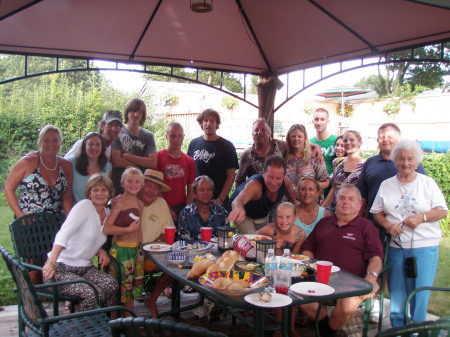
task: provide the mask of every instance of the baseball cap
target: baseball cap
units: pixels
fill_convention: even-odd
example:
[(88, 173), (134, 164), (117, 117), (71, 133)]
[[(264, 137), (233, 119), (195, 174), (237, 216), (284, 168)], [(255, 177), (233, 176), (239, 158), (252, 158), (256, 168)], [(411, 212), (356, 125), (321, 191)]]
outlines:
[(114, 121), (119, 121), (123, 125), (121, 113), (119, 111), (115, 110), (109, 110), (105, 112), (101, 121), (107, 124), (108, 124)]

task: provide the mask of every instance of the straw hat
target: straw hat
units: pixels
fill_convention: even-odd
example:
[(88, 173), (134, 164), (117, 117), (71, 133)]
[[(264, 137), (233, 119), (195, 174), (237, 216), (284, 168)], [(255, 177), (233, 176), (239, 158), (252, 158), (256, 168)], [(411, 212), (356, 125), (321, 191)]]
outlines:
[(167, 192), (172, 190), (172, 188), (164, 183), (164, 177), (162, 172), (156, 170), (150, 169), (146, 169), (144, 173), (144, 175), (145, 179), (153, 182), (161, 186), (162, 187), (161, 191), (163, 192)]

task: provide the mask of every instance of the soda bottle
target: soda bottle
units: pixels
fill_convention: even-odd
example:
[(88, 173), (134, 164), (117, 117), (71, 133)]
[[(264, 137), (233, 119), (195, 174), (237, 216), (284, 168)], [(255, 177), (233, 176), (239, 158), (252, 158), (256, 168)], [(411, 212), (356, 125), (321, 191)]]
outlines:
[(280, 261), (278, 274), (278, 278), (275, 283), (276, 293), (287, 294), (289, 287), (291, 283), (292, 263), (291, 253), (289, 249), (284, 249), (283, 254)]
[(272, 249), (268, 249), (268, 252), (265, 258), (265, 275), (268, 279), (270, 283), (266, 286), (266, 290), (269, 292), (275, 292), (275, 279), (278, 267), (277, 266), (277, 262), (275, 254), (274, 249), (270, 248)]

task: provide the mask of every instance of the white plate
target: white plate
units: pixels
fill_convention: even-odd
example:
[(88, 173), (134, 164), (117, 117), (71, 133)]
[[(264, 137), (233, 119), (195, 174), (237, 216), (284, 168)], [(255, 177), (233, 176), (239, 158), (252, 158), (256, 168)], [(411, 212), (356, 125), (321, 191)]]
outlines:
[(244, 300), (249, 303), (259, 307), (273, 308), (277, 308), (287, 306), (291, 304), (292, 303), (292, 299), (288, 296), (281, 294), (276, 293), (272, 293), (272, 298), (270, 302), (261, 301), (259, 298), (259, 293), (252, 293), (252, 294), (245, 295)]
[(333, 265), (331, 269), (331, 273), (334, 273), (340, 271), (340, 267)]
[(171, 245), (160, 243), (150, 243), (152, 244), (147, 244), (143, 246), (143, 248), (145, 251), (154, 252), (167, 252), (171, 250)]
[(218, 238), (214, 237), (211, 237), (211, 238), (210, 242), (214, 243), (218, 243)]
[(300, 282), (295, 284), (290, 287), (290, 290), (301, 295), (310, 296), (324, 296), (332, 294), (335, 290), (331, 286), (316, 282)]

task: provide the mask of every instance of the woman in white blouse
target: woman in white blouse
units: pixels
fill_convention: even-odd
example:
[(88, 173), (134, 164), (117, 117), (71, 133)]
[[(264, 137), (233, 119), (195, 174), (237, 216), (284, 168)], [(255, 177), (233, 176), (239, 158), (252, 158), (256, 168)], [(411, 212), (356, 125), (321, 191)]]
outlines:
[[(84, 279), (93, 283), (98, 291), (101, 306), (111, 306), (115, 302), (118, 284), (115, 278), (97, 269), (92, 263), (93, 257), (98, 256), (99, 265), (103, 267), (109, 264), (109, 258), (105, 250), (101, 248), (107, 237), (103, 230), (104, 223), (110, 211), (106, 207), (108, 200), (114, 195), (113, 182), (105, 174), (97, 173), (90, 177), (86, 185), (86, 198), (75, 205), (55, 238), (53, 247), (43, 268), (43, 275), (46, 282), (54, 277), (56, 281), (66, 281)], [(79, 311), (95, 309), (95, 296), (91, 287), (82, 283), (58, 287), (62, 295), (80, 297)]]
[[(390, 266), (388, 282), (391, 299), (390, 306), (390, 319), (393, 327), (402, 326), (404, 318), (404, 305), (408, 294), (414, 289), (425, 286), (432, 286), (438, 265), (438, 253), (439, 243), (442, 235), (439, 220), (447, 216), (448, 209), (443, 195), (435, 181), (428, 176), (415, 172), (422, 159), (422, 151), (417, 141), (401, 140), (391, 152), (391, 159), (395, 164), (398, 171), (397, 175), (384, 181), (381, 185), (371, 210), (377, 223), (386, 229), (391, 236), (390, 245), (388, 252), (388, 262)], [(411, 316), (414, 321), (425, 321), (429, 297), (429, 290), (416, 294), (411, 302), (410, 311)], [(414, 267), (414, 263), (417, 267), (414, 274)]]

